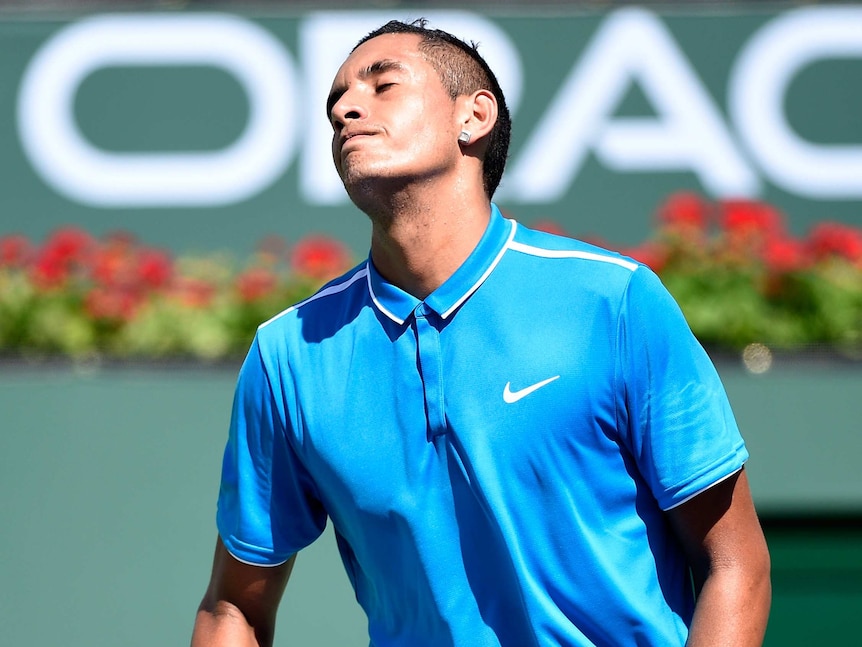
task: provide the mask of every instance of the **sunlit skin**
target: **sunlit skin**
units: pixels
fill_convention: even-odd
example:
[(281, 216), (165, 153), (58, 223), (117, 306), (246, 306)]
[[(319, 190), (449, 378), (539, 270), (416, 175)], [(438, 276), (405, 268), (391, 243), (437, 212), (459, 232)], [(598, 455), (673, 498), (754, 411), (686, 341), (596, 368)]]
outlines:
[[(491, 93), (483, 90), (454, 99), (449, 96), (437, 72), (418, 49), (420, 37), (412, 34), (386, 34), (359, 45), (338, 71), (326, 106), (333, 129), (332, 152), (335, 166), (353, 202), (372, 219), (371, 255), (377, 269), (393, 283), (423, 299), (457, 269), (481, 237), (490, 216), (490, 200), (483, 190), (481, 156), (484, 152), (484, 138), (496, 122), (496, 103)], [(473, 135), (467, 147), (458, 143), (458, 134), (465, 129)]]
[(425, 178), (431, 179), (451, 172), (461, 154), (456, 140), (460, 129), (455, 116), (456, 102), (450, 98), (436, 72), (418, 50), (419, 37), (415, 35), (385, 35), (364, 43), (345, 62), (335, 77), (327, 107), (333, 129), (332, 151), (336, 168), (350, 194), (361, 199), (364, 192), (398, 189), (400, 185)]

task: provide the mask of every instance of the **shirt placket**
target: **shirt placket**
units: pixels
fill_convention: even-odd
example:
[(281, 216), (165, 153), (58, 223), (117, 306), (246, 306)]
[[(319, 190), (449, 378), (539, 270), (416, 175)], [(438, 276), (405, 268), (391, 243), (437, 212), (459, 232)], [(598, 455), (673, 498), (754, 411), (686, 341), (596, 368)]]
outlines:
[(433, 325), (433, 319), (438, 316), (424, 303), (420, 303), (414, 310), (414, 325), (418, 351), (418, 360), (423, 386), (428, 438), (432, 438), (447, 432), (445, 411), (443, 368), (439, 329)]

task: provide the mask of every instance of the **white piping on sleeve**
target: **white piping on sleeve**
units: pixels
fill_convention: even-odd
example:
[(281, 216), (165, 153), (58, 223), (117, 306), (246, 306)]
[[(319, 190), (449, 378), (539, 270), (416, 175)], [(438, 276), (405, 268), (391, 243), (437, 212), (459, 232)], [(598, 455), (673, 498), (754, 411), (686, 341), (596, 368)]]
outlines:
[(246, 560), (239, 557), (235, 554), (225, 545), (225, 550), (230, 554), (232, 558), (241, 563), (252, 566), (264, 568), (275, 568), (284, 564), (294, 555), (290, 556), (286, 559), (280, 562), (272, 564), (265, 564), (257, 563)]
[(678, 507), (689, 501), (718, 484), (730, 478), (742, 470), (744, 466), (740, 466), (739, 468), (719, 479), (711, 483), (680, 501), (665, 509), (664, 510), (665, 512)]
[(568, 250), (550, 250), (512, 241), (509, 245), (509, 249), (536, 256), (548, 258), (577, 258), (614, 264), (625, 268), (634, 271), (640, 266), (637, 263), (613, 256), (599, 254), (591, 252)]

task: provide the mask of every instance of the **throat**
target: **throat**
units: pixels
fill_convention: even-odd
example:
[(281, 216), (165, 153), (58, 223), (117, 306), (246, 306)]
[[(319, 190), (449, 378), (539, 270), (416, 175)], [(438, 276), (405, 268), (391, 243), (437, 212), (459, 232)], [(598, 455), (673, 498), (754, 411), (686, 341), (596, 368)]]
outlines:
[(383, 224), (372, 218), (372, 235), (371, 256), (376, 268), (384, 278), (419, 299), (424, 299), (453, 275), (474, 250), (486, 229), (490, 210), (489, 206), (488, 213), (481, 217), (464, 211), (453, 212), (430, 211), (392, 214)]

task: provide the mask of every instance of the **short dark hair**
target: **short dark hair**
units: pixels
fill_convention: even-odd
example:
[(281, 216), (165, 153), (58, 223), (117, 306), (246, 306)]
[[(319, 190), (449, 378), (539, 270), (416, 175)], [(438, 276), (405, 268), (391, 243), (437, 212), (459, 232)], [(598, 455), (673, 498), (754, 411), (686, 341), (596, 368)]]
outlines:
[(476, 42), (467, 43), (446, 31), (428, 28), (426, 19), (420, 18), (410, 23), (394, 20), (371, 32), (358, 42), (354, 50), (367, 41), (384, 34), (415, 34), (421, 37), (419, 49), (439, 75), (445, 88), (453, 99), (483, 89), (490, 90), (495, 97), (498, 105), (497, 121), (489, 134), (485, 156), (483, 160), (483, 183), (486, 194), (491, 198), (499, 185), (507, 160), (511, 134), (511, 118), (502, 90), (494, 73), (480, 54)]

